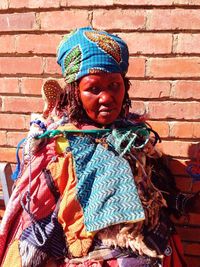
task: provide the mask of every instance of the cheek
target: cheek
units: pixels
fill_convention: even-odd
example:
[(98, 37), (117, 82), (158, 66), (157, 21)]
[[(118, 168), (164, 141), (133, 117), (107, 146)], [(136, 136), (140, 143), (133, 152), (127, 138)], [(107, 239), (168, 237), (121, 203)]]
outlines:
[(80, 94), (80, 97), (83, 107), (87, 113), (90, 112), (94, 112), (97, 107), (98, 102), (95, 98), (95, 97), (88, 93), (84, 93)]
[(116, 96), (116, 100), (119, 105), (122, 106), (125, 95), (125, 89), (122, 89)]

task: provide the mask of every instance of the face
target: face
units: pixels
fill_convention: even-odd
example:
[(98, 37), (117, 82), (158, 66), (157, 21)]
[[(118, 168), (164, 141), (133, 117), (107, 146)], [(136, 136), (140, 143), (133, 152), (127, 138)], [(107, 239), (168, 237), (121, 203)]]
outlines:
[(103, 73), (99, 74), (94, 74), (88, 75), (84, 77), (80, 80), (79, 86), (80, 98), (83, 106), (89, 118), (95, 122), (102, 125), (106, 125), (111, 123), (115, 121), (119, 115), (121, 111), (123, 101), (125, 93), (124, 81), (120, 73)]

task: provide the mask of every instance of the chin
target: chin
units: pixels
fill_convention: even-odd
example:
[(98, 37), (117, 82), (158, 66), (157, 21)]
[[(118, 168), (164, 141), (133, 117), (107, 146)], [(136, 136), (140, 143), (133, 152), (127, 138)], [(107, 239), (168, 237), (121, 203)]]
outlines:
[(103, 125), (108, 125), (113, 123), (116, 119), (117, 118), (101, 118), (103, 119), (98, 119), (95, 121), (99, 124), (105, 126)]

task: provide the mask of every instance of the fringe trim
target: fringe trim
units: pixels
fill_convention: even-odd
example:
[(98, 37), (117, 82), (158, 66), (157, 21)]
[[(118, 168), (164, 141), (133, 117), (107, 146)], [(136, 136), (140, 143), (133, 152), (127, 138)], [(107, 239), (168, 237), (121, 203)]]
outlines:
[(22, 267), (36, 267), (43, 266), (45, 265), (41, 265), (47, 260), (47, 257), (48, 255), (37, 248), (25, 240), (24, 241), (20, 241), (19, 246), (19, 251), (21, 256), (22, 262)]

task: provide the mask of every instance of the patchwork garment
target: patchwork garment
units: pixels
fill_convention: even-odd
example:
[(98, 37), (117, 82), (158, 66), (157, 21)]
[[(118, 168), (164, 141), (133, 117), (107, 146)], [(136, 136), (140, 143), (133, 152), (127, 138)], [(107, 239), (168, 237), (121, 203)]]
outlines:
[[(99, 135), (98, 131), (81, 131), (67, 126), (51, 134), (46, 144), (43, 142), (36, 153), (25, 163), (21, 172), (21, 176), (17, 181), (0, 227), (0, 262), (3, 267), (13, 266), (17, 267), (96, 266), (119, 266), (123, 267), (130, 266), (161, 266), (160, 254), (164, 254), (165, 247), (156, 250), (157, 245), (153, 244), (161, 242), (162, 238), (156, 239), (161, 227), (158, 223), (161, 209), (165, 204), (161, 194), (151, 183), (143, 165), (145, 152), (141, 150), (141, 142), (137, 152), (126, 147), (126, 140), (117, 143), (120, 152), (124, 145), (128, 154), (122, 158), (113, 145), (113, 136), (107, 135)], [(172, 232), (168, 230), (165, 235), (167, 244)], [(137, 250), (143, 250), (145, 257), (139, 256)], [(144, 229), (151, 229), (146, 231), (147, 241), (143, 238)], [(150, 238), (151, 230), (154, 236)]]

